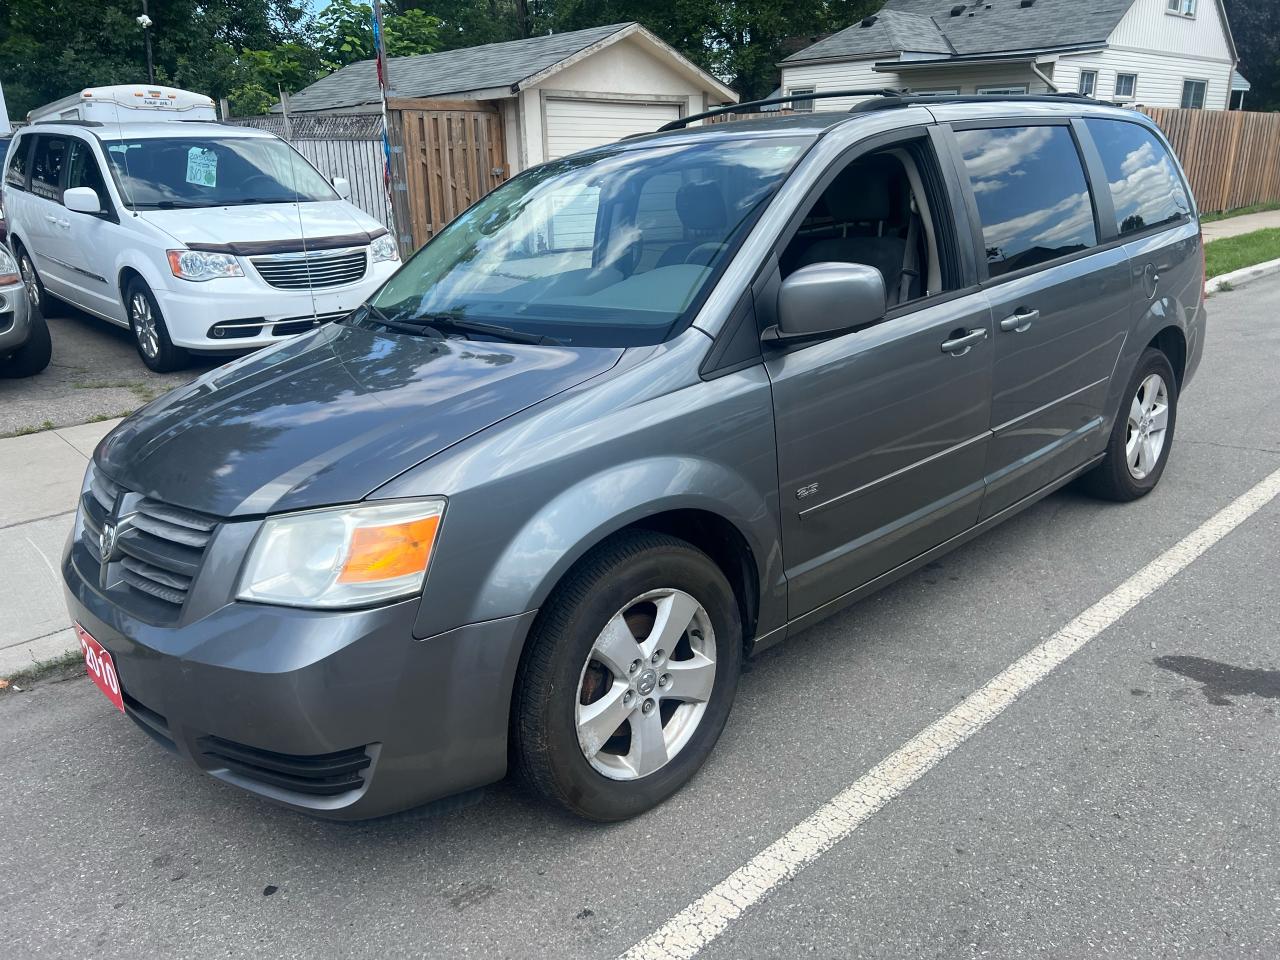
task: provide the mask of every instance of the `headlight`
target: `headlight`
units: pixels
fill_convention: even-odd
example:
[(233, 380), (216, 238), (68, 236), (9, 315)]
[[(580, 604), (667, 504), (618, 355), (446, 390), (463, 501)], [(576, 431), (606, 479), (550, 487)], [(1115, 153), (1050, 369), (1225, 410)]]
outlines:
[(0, 244), (0, 285), (4, 285), (18, 282), (20, 278), (18, 268), (15, 260), (6, 247)]
[(230, 254), (185, 250), (168, 250), (167, 255), (174, 276), (188, 281), (205, 281), (217, 278), (244, 276), (243, 271), (236, 257)]
[(444, 508), (444, 500), (433, 499), (319, 510), (267, 518), (254, 540), (237, 590), (240, 599), (293, 606), (329, 608), (363, 606), (414, 595), (421, 591)]
[(399, 261), (399, 256), (397, 244), (391, 234), (386, 233), (373, 240), (369, 247), (370, 259), (373, 263), (388, 261)]

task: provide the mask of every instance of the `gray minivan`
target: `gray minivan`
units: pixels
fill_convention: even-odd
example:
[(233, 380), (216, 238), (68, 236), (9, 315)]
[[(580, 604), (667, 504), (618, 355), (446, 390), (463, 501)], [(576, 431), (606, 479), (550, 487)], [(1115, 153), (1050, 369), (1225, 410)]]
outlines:
[(542, 795), (587, 818), (616, 821), (651, 808), (685, 784), (709, 755), (730, 713), (742, 660), (917, 568), (1077, 478), (1106, 499), (1133, 500), (1156, 486), (1171, 452), (1178, 398), (1201, 358), (1205, 333), (1202, 240), (1188, 185), (1161, 132), (1143, 115), (1071, 97), (926, 97), (877, 95), (852, 110), (670, 129), (554, 161), (517, 175), (450, 224), (350, 317), (211, 372), (140, 410), (103, 439), (89, 469), (61, 571), (92, 678), (141, 729), (215, 778), (299, 810), (338, 819), (380, 816), (500, 779), (515, 765)]

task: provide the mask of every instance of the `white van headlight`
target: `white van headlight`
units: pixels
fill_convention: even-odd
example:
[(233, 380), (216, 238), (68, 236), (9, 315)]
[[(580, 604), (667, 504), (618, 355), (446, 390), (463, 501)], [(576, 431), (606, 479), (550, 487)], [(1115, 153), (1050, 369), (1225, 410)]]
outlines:
[(398, 261), (399, 257), (397, 244), (391, 234), (387, 233), (378, 237), (371, 242), (369, 249), (371, 262)]
[(235, 256), (229, 254), (187, 250), (170, 250), (166, 252), (173, 276), (190, 281), (205, 281), (222, 277), (239, 277), (244, 275), (238, 260)]
[(292, 606), (330, 608), (363, 606), (411, 596), (421, 591), (445, 504), (441, 498), (310, 511), (267, 518), (253, 541), (237, 591), (239, 599)]

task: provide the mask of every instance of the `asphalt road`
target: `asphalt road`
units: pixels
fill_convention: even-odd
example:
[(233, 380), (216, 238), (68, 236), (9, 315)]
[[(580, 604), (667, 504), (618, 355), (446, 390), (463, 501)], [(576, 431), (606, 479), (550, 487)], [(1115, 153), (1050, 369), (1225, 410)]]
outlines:
[[(466, 808), (420, 820), (345, 826), (312, 821), (240, 795), (162, 752), (82, 679), (0, 697), (0, 952), (13, 957), (614, 957), (661, 925), (990, 679), (1280, 466), (1280, 277), (1213, 298), (1208, 353), (1181, 409), (1172, 460), (1156, 493), (1134, 505), (1102, 505), (1069, 489), (853, 609), (766, 653), (751, 664), (719, 749), (695, 782), (661, 808), (628, 824), (585, 825), (543, 808), (512, 784), (499, 785)], [(705, 957), (1274, 957), (1280, 954), (1280, 795), (1280, 653), (1279, 498), (1265, 506), (1067, 661), (851, 835), (728, 926), (703, 952)]]

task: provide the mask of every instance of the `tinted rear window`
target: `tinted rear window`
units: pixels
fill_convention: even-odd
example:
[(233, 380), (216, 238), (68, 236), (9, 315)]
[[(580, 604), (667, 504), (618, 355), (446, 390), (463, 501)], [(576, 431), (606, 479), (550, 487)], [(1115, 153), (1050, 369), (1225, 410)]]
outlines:
[(1121, 121), (1089, 119), (1086, 124), (1101, 156), (1115, 211), (1117, 227), (1122, 234), (1134, 233), (1147, 228), (1176, 220), (1190, 212), (1190, 203), (1172, 158), (1160, 140), (1142, 125)]
[(9, 153), (9, 162), (5, 174), (5, 179), (8, 184), (19, 187), (25, 187), (28, 162), (30, 139), (23, 139), (10, 146)]
[(1029, 126), (965, 130), (956, 133), (977, 203), (990, 275), (994, 277), (1083, 250), (1098, 243), (1093, 211), (1081, 160), (1069, 128), (1062, 126)]

